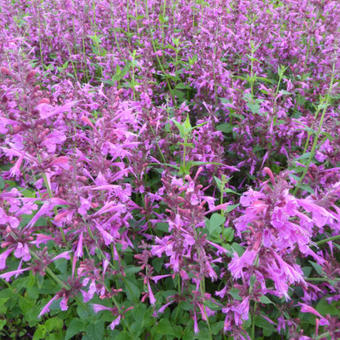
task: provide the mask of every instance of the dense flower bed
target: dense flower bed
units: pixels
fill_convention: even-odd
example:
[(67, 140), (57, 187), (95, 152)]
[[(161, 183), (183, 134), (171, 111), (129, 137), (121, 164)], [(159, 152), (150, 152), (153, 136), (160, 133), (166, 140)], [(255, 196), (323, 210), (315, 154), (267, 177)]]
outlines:
[(339, 272), (340, 192), (340, 7), (336, 1), (182, 0), (155, 1), (62, 0), (0, 1), (0, 279), (0, 336), (6, 338), (65, 339), (81, 337), (85, 339), (332, 339), (340, 338)]

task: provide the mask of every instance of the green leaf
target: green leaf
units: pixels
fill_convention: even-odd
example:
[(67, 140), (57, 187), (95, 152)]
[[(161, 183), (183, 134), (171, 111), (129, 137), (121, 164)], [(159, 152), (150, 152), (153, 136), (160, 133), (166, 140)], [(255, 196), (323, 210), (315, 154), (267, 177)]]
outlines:
[(264, 295), (263, 294), (260, 298), (260, 302), (266, 304), (274, 304), (269, 298)]
[(222, 229), (222, 233), (223, 237), (227, 242), (231, 242), (233, 240), (234, 236), (234, 229), (230, 227)]
[(309, 277), (312, 271), (312, 267), (308, 266), (304, 266), (306, 267), (302, 267), (302, 271), (303, 271), (305, 277)]
[(132, 337), (125, 331), (121, 331), (123, 332), (116, 333), (118, 334), (113, 337), (112, 338), (112, 339), (117, 340), (132, 340)]
[(256, 326), (260, 328), (262, 328), (264, 336), (270, 337), (275, 331), (275, 326), (270, 323), (265, 319), (262, 317), (258, 315), (256, 316), (254, 321)]
[(67, 329), (65, 337), (65, 340), (71, 339), (74, 335), (78, 334), (81, 332), (85, 330), (85, 325), (83, 321), (79, 319), (72, 319)]
[(210, 219), (210, 225), (214, 225), (221, 226), (225, 223), (226, 218), (220, 214), (218, 213), (213, 213), (213, 214)]
[(5, 297), (7, 298), (0, 298), (0, 314), (5, 314), (7, 310), (6, 303), (9, 299), (9, 297)]
[(309, 262), (313, 267), (318, 274), (322, 276), (324, 275), (324, 274), (323, 270), (321, 266), (315, 262), (309, 260)]
[(0, 320), (0, 332), (6, 324), (7, 323), (6, 320)]
[(225, 217), (217, 213), (215, 213), (211, 216), (210, 220), (207, 220), (206, 223), (207, 229), (210, 237), (216, 238), (220, 238), (219, 237), (222, 231), (222, 226), (226, 220)]
[(124, 270), (127, 275), (138, 273), (140, 270), (141, 272), (141, 267), (135, 266), (126, 266)]
[(125, 278), (124, 282), (126, 285), (126, 293), (128, 300), (136, 302), (138, 301), (141, 293), (137, 285), (133, 282), (131, 278)]
[(168, 232), (169, 228), (169, 227), (168, 223), (160, 222), (158, 223), (156, 223), (156, 230), (158, 230), (164, 232)]
[(325, 297), (321, 299), (316, 306), (316, 310), (325, 317), (328, 313), (329, 314), (332, 316), (338, 316), (336, 317), (340, 318), (340, 301), (334, 301), (330, 303), (326, 300), (326, 297)]
[(286, 95), (291, 95), (292, 93), (285, 90), (281, 90), (280, 89), (279, 94)]
[(239, 289), (235, 288), (232, 288), (227, 292), (236, 300), (242, 301), (242, 299), (239, 294), (240, 290), (239, 292)]
[(171, 325), (169, 320), (167, 319), (161, 319), (157, 325), (153, 327), (152, 331), (154, 332), (152, 333), (160, 334), (164, 335), (164, 334), (177, 336), (176, 335), (176, 333)]
[(81, 339), (86, 340), (102, 340), (104, 337), (104, 322), (102, 321), (97, 321), (93, 323), (91, 323), (87, 326), (85, 332), (85, 336)]
[(81, 304), (79, 304), (77, 308), (77, 312), (78, 316), (82, 319), (86, 319), (90, 317), (92, 313), (92, 310), (90, 310), (89, 306), (83, 303)]
[(45, 339), (46, 333), (46, 327), (43, 325), (38, 325), (38, 326), (33, 336), (33, 340), (36, 340)]
[(58, 330), (63, 328), (63, 323), (62, 319), (61, 319), (57, 317), (53, 317), (45, 322), (46, 329), (50, 332), (54, 330)]
[(5, 186), (5, 182), (3, 178), (4, 177), (0, 177), (0, 190), (3, 190)]
[(231, 133), (233, 131), (234, 127), (232, 124), (228, 123), (224, 123), (220, 124), (216, 126), (216, 130), (226, 133)]
[(243, 247), (238, 244), (239, 243), (234, 242), (233, 244), (232, 242), (232, 249), (237, 252), (238, 256), (241, 256), (244, 252), (245, 251)]
[(229, 213), (230, 212), (237, 208), (239, 205), (240, 204), (235, 204), (233, 205), (228, 205), (225, 210), (225, 211)]

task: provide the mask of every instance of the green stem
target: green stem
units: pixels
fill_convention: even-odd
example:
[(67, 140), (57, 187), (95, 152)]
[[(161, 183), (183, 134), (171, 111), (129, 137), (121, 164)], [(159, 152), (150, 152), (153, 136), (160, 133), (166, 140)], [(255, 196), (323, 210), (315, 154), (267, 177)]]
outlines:
[(254, 340), (255, 340), (255, 315), (257, 306), (257, 302), (254, 303), (253, 311), (252, 322), (251, 337)]
[(334, 241), (340, 239), (340, 235), (336, 235), (319, 241), (314, 243), (318, 244), (316, 245), (321, 245), (330, 241)]
[[(45, 270), (45, 271), (55, 282), (59, 284), (62, 288), (69, 289), (69, 286), (66, 284), (55, 275), (50, 268), (46, 267)], [(33, 251), (31, 250), (30, 252), (33, 257), (40, 261), (41, 261), (40, 257)]]
[(333, 65), (331, 78), (330, 85), (327, 93), (321, 104), (323, 108), (322, 114), (320, 120), (317, 132), (315, 137), (313, 143), (310, 155), (301, 177), (300, 178), (293, 192), (293, 195), (295, 195), (299, 189), (299, 188), (303, 181), (309, 169), (311, 163), (314, 157), (321, 132), (323, 125), (323, 123), (325, 116), (329, 103), (330, 97), (330, 93), (332, 89), (334, 81), (335, 62)]
[(312, 278), (305, 278), (306, 281), (317, 282), (330, 282), (334, 281), (339, 282), (340, 280), (340, 278), (331, 279), (319, 277), (314, 277)]
[[(166, 73), (162, 63), (161, 62), (159, 57), (156, 53), (156, 58), (160, 68), (163, 74), (166, 78), (166, 82), (173, 102), (173, 105), (175, 105), (175, 98), (172, 87), (171, 86), (170, 82), (167, 76), (166, 77)], [(156, 45), (155, 47), (155, 42), (152, 37), (152, 44), (154, 52), (157, 52)]]
[[(327, 336), (331, 336), (330, 332), (328, 331), (324, 333), (323, 333), (315, 338), (316, 340), (320, 340), (326, 338)], [(336, 332), (340, 332), (340, 329), (335, 329), (337, 330), (334, 330), (333, 334), (338, 333)]]

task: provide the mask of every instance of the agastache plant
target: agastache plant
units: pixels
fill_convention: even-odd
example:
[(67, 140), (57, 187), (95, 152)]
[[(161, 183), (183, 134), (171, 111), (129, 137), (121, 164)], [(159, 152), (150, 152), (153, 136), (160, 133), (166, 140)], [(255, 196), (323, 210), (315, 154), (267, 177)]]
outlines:
[(79, 336), (103, 339), (158, 339), (165, 335), (173, 339), (334, 339), (339, 338), (339, 262), (340, 200), (339, 96), (340, 8), (337, 1), (183, 0), (108, 1), (76, 0), (51, 0), (0, 1), (0, 338), (67, 339)]

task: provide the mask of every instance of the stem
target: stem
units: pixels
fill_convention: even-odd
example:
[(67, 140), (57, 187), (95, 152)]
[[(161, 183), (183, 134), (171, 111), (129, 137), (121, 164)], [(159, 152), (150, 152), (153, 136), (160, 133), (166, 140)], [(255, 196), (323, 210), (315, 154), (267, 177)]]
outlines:
[[(320, 340), (327, 337), (327, 336), (331, 336), (330, 332), (328, 331), (320, 335), (315, 338), (316, 340)], [(334, 330), (333, 334), (334, 334), (340, 331), (340, 329), (335, 329), (337, 330)]]
[[(208, 315), (206, 311), (206, 307), (203, 303), (203, 308), (206, 319), (207, 327), (208, 325), (209, 335), (210, 339), (213, 340), (211, 327), (210, 324)], [(204, 297), (205, 291), (205, 282), (204, 277), (200, 282), (200, 286), (201, 296)]]
[(161, 33), (162, 31), (162, 44), (164, 47), (164, 40), (165, 36), (164, 31), (164, 23), (165, 19), (166, 7), (166, 0), (164, 0), (163, 5), (162, 20)]
[(78, 82), (79, 82), (76, 69), (74, 62), (72, 58), (72, 56), (70, 48), (68, 44), (67, 45), (68, 50), (70, 57), (70, 59), (72, 66), (75, 78), (78, 84)]
[[(69, 286), (66, 284), (55, 275), (50, 268), (46, 267), (45, 270), (45, 271), (55, 282), (59, 284), (62, 288), (69, 289)], [(33, 257), (40, 261), (41, 261), (40, 257), (33, 251), (31, 250), (30, 252)]]
[[(45, 172), (43, 172), (42, 175), (44, 182), (45, 185), (50, 199), (53, 198), (53, 194), (47, 178), (47, 176)], [(66, 239), (64, 231), (61, 226), (60, 228), (59, 226), (59, 230), (62, 236), (63, 242), (66, 243)], [(57, 215), (57, 209), (58, 208), (54, 207), (54, 214)], [(38, 158), (40, 164), (41, 162), (40, 155), (38, 153)]]
[(255, 340), (255, 315), (257, 306), (257, 302), (254, 303), (253, 311), (252, 322), (251, 337), (254, 340)]
[[(173, 103), (174, 106), (175, 104), (175, 97), (169, 80), (168, 77), (166, 77), (166, 73), (162, 63), (161, 62), (158, 55), (156, 53), (156, 58), (160, 68), (166, 78), (166, 81), (169, 91), (170, 92)], [(152, 39), (152, 43), (153, 49), (155, 53), (157, 52), (154, 39)]]
[(340, 235), (336, 235), (319, 241), (314, 243), (318, 244), (316, 245), (321, 245), (330, 241), (334, 241), (340, 239)]
[[(315, 154), (318, 141), (320, 136), (323, 123), (327, 108), (328, 108), (330, 97), (330, 93), (332, 89), (334, 81), (335, 62), (333, 65), (331, 79), (329, 88), (324, 100), (320, 101), (322, 102), (323, 109), (318, 128), (316, 135), (314, 139), (310, 156), (308, 159), (306, 166), (304, 169), (303, 173), (296, 186), (294, 192), (293, 190), (293, 195), (295, 195), (303, 181), (303, 180), (306, 175), (308, 171)], [(320, 103), (319, 106), (320, 108)]]
[(161, 157), (163, 163), (166, 163), (166, 160), (161, 149), (157, 140), (157, 137), (155, 132), (151, 124), (150, 123), (150, 127), (153, 134), (155, 138), (154, 140), (155, 140), (157, 148)]
[(319, 277), (315, 277), (311, 278), (305, 278), (306, 281), (324, 282), (329, 282), (333, 281), (340, 282), (340, 278), (331, 279)]

